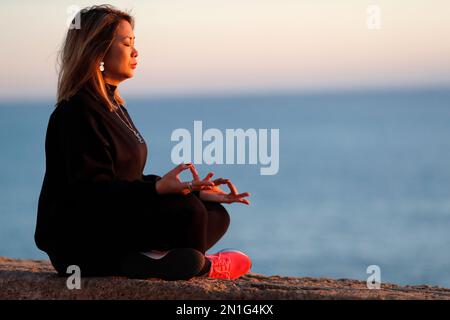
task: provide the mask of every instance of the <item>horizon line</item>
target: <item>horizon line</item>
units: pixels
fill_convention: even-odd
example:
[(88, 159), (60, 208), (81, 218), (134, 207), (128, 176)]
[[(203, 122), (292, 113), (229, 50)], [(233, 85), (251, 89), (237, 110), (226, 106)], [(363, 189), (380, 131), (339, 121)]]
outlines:
[[(202, 91), (146, 94), (138, 93), (131, 93), (127, 94), (126, 100), (132, 100), (153, 99), (157, 100), (172, 99), (180, 99), (184, 98), (189, 99), (227, 98), (250, 97), (260, 97), (291, 96), (317, 96), (363, 94), (414, 92), (437, 92), (448, 91), (450, 95), (450, 85), (438, 84), (440, 85), (422, 85), (400, 86), (388, 86), (352, 87), (339, 88), (341, 87), (325, 88), (295, 89), (296, 88), (276, 89), (237, 90), (223, 91), (214, 91), (206, 90)], [(56, 100), (56, 97), (52, 97), (48, 95), (34, 97), (21, 97), (17, 96), (4, 98), (0, 97), (0, 104), (20, 102), (43, 101)]]

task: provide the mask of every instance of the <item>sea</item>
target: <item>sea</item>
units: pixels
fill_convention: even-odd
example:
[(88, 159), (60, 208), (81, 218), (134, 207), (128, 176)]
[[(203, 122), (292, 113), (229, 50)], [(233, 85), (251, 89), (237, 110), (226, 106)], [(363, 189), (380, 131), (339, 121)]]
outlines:
[[(163, 175), (175, 167), (173, 150), (180, 142), (173, 139), (174, 132), (190, 132), (193, 157), (195, 144), (203, 153), (211, 142), (194, 130), (195, 121), (201, 121), (203, 133), (210, 129), (217, 135), (223, 134), (223, 148), (215, 151), (224, 153), (222, 164), (210, 163), (203, 157), (191, 158), (203, 178), (210, 170), (215, 173), (214, 178), (229, 178), (240, 192), (250, 192), (250, 206), (240, 203), (224, 204), (232, 219), (227, 233), (209, 252), (227, 248), (239, 249), (249, 255), (253, 262), (252, 272), (268, 275), (307, 277), (350, 278), (365, 281), (372, 275), (373, 268), (379, 268), (379, 280), (383, 283), (450, 286), (450, 90), (446, 88), (415, 88), (411, 89), (301, 93), (297, 92), (191, 96), (156, 96), (127, 98), (125, 106), (147, 143), (148, 157), (144, 173)], [(47, 255), (35, 247), (34, 236), (38, 199), (45, 171), (45, 137), (48, 120), (56, 102), (51, 99), (0, 101), (0, 256), (27, 259), (48, 259)], [(226, 131), (238, 129), (255, 133), (252, 137), (258, 141), (257, 149), (250, 147), (250, 140), (238, 150), (244, 151), (245, 161), (226, 161)], [(275, 164), (276, 154), (278, 158), (276, 169), (270, 174), (261, 174), (269, 159)], [(183, 182), (191, 179), (188, 172), (179, 175)], [(271, 140), (270, 133), (278, 132), (278, 138)]]

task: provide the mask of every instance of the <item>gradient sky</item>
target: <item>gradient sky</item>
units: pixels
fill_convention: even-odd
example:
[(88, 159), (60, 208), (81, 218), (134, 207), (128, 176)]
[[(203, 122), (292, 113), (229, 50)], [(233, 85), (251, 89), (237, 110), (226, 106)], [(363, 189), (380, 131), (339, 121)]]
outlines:
[[(122, 83), (122, 93), (135, 95), (198, 94), (257, 91), (299, 91), (385, 87), (432, 86), (450, 86), (450, 0), (261, 0), (161, 0), (157, 1), (109, 1), (120, 9), (131, 9), (136, 19), (136, 46), (139, 52), (139, 64), (134, 78)], [(66, 21), (69, 15), (66, 11), (71, 4), (81, 7), (105, 2), (72, 1), (2, 1), (0, 5), (0, 28), (2, 44), (0, 54), (0, 99), (55, 96), (57, 77), (55, 59), (67, 28)], [(369, 30), (366, 25), (368, 6), (374, 4), (381, 8), (381, 30)]]

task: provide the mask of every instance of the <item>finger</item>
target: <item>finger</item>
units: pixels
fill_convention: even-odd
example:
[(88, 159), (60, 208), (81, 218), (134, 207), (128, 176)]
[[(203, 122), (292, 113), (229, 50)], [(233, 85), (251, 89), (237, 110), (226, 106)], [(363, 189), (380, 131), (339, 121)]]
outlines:
[(180, 163), (179, 165), (174, 168), (171, 172), (173, 174), (177, 175), (183, 171), (191, 167), (193, 165), (190, 163)]
[(196, 187), (198, 186), (193, 186), (194, 189), (203, 190), (213, 190), (214, 188), (214, 186), (202, 186)]
[(209, 179), (215, 174), (213, 172), (209, 172), (205, 178), (202, 180), (207, 181), (211, 180)]
[(245, 193), (241, 193), (236, 195), (235, 196), (239, 198), (246, 197), (250, 196), (250, 193), (246, 192), (243, 192)]
[(233, 195), (237, 195), (238, 193), (237, 189), (232, 182), (228, 180), (227, 184), (230, 190)]
[(200, 180), (196, 181), (192, 181), (192, 186), (194, 187), (209, 186), (213, 187), (214, 185), (214, 183), (210, 181), (207, 181)]
[(181, 182), (181, 186), (183, 190), (186, 189), (191, 191), (202, 190), (202, 188), (206, 187), (211, 188), (214, 186), (207, 184), (211, 182), (194, 181), (196, 182), (190, 181), (192, 182)]
[(229, 179), (219, 178), (217, 180), (216, 178), (213, 182), (216, 184), (214, 185), (227, 184), (229, 181)]
[(237, 188), (234, 185), (229, 179), (219, 178), (215, 180), (214, 181), (215, 185), (226, 184), (227, 184), (231, 192), (231, 194), (236, 195), (238, 194)]
[(235, 202), (243, 203), (249, 205), (250, 203), (251, 202), (246, 199), (241, 199)]
[(194, 179), (195, 180), (200, 180), (199, 174), (198, 173), (194, 165), (192, 163), (191, 166), (189, 168), (191, 172)]
[(244, 194), (234, 195), (228, 194), (228, 197), (231, 199), (235, 202), (248, 202), (250, 201), (244, 198), (245, 194), (243, 193)]
[(190, 185), (192, 186), (192, 182), (181, 182), (182, 189), (189, 189)]
[(235, 202), (243, 203), (249, 205), (250, 203), (250, 201), (246, 199), (240, 198), (236, 198), (232, 201)]

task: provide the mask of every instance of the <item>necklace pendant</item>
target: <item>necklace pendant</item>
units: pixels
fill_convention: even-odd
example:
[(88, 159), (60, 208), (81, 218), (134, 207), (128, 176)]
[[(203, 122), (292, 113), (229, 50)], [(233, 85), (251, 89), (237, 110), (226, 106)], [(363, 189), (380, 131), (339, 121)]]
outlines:
[(138, 132), (134, 132), (135, 135), (140, 143), (143, 144), (144, 142), (144, 141), (141, 136), (140, 136)]
[(139, 143), (144, 144), (145, 142), (140, 135), (133, 127), (120, 107), (120, 105), (114, 100), (116, 103), (117, 108), (121, 111), (128, 124), (120, 117), (116, 110), (115, 109), (115, 113), (119, 119), (123, 122), (128, 129), (130, 129), (136, 137), (138, 139)]

